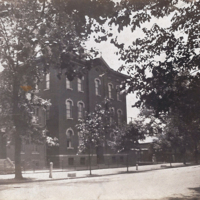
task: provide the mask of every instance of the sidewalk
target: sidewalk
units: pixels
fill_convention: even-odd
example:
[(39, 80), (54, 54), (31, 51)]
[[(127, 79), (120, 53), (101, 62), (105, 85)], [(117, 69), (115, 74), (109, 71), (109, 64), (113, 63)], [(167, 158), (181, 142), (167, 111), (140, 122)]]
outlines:
[[(72, 171), (62, 170), (64, 171), (58, 170), (53, 170), (52, 177), (53, 178), (49, 178), (49, 171), (47, 170), (41, 170), (36, 172), (28, 171), (22, 174), (25, 179), (26, 180), (18, 181), (14, 179), (14, 174), (12, 174), (0, 175), (0, 184), (12, 184), (22, 182), (46, 181), (55, 180), (73, 179), (77, 178), (96, 177), (100, 176), (113, 175), (127, 173), (127, 167), (123, 167), (121, 168), (97, 169), (93, 170), (92, 171), (92, 175), (89, 175), (89, 170), (77, 171)], [(136, 173), (163, 169), (170, 168), (170, 164), (168, 163), (164, 163), (166, 164), (160, 164), (148, 165), (138, 166), (138, 170), (136, 170), (136, 166), (133, 166), (129, 167), (129, 173)], [(181, 163), (172, 163), (172, 167), (184, 167), (185, 165)], [(74, 177), (70, 177), (69, 178), (70, 174), (76, 176)]]

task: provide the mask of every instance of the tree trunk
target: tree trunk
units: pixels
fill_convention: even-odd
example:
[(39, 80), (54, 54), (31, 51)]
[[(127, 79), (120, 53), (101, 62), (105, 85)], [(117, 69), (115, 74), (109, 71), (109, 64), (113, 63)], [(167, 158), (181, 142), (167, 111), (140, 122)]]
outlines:
[[(15, 179), (20, 179), (24, 178), (22, 177), (21, 162), (21, 144), (20, 131), (18, 130), (16, 130), (15, 135)], [(17, 127), (16, 129), (18, 129)]]
[(21, 127), (22, 129), (20, 122), (20, 114), (18, 105), (19, 103), (19, 98), (18, 94), (20, 87), (19, 88), (19, 83), (17, 79), (18, 78), (15, 78), (13, 84), (13, 120), (15, 128), (14, 136), (15, 142), (15, 179), (22, 179), (23, 177), (22, 178), (21, 161), (21, 140), (20, 136), (21, 132)]
[(186, 152), (184, 150), (183, 155), (183, 164), (186, 165)]
[(91, 160), (91, 150), (89, 150), (89, 165), (90, 175), (92, 175)]
[(127, 153), (127, 173), (129, 170), (129, 153)]
[(195, 148), (194, 153), (195, 164), (198, 164), (198, 151), (197, 144), (195, 144)]

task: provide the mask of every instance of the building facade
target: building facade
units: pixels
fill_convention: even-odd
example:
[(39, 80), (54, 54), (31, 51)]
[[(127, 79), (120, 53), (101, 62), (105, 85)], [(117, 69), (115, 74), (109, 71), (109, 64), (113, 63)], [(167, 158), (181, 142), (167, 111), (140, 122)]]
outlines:
[[(64, 166), (64, 167), (76, 165), (83, 165), (87, 163), (87, 157), (84, 155), (77, 155), (79, 142), (78, 132), (76, 128), (79, 119), (84, 117), (85, 111), (89, 112), (93, 112), (97, 104), (101, 104), (106, 97), (111, 100), (114, 115), (113, 118), (117, 124), (125, 122), (127, 117), (126, 110), (126, 94), (121, 94), (119, 88), (121, 83), (128, 77), (111, 69), (102, 58), (94, 59), (94, 65), (92, 69), (88, 71), (80, 78), (75, 78), (71, 81), (68, 80), (64, 74), (60, 80), (57, 77), (58, 72), (52, 68), (45, 76), (43, 82), (38, 86), (39, 90), (39, 96), (44, 99), (51, 99), (51, 105), (46, 112), (46, 123), (49, 136), (58, 138), (59, 142), (59, 147), (47, 147), (47, 152), (48, 162), (53, 161), (56, 166)], [(110, 156), (111, 151), (106, 155), (104, 157), (115, 160), (111, 154)], [(97, 161), (95, 155), (93, 159), (94, 165)]]

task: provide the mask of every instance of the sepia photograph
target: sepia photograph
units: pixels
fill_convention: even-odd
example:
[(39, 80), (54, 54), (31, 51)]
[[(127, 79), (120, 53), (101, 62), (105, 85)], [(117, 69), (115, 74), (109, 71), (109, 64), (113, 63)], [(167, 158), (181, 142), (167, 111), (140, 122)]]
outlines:
[(200, 37), (200, 0), (0, 0), (0, 200), (155, 200), (200, 200)]

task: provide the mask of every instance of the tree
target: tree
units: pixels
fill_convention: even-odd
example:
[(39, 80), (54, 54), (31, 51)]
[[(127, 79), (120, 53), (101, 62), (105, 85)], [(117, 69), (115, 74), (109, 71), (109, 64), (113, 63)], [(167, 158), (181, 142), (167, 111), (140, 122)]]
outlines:
[(110, 144), (119, 154), (119, 152), (123, 152), (127, 153), (127, 171), (128, 173), (129, 161), (129, 157), (130, 151), (135, 149), (139, 149), (139, 140), (141, 140), (145, 139), (145, 135), (144, 134), (140, 129), (142, 127), (140, 127), (135, 123), (130, 123), (127, 125), (125, 124), (121, 126), (116, 127), (113, 131), (112, 141), (111, 139)]
[(91, 160), (91, 156), (96, 153), (97, 153), (97, 148), (102, 147), (106, 148), (107, 144), (108, 137), (107, 134), (111, 132), (108, 132), (108, 128), (111, 131), (110, 117), (112, 117), (112, 114), (110, 110), (110, 101), (107, 99), (105, 99), (102, 104), (102, 105), (97, 104), (95, 108), (95, 111), (90, 113), (86, 113), (85, 117), (84, 118), (79, 120), (79, 124), (77, 124), (77, 127), (79, 135), (79, 142), (80, 140), (79, 147), (79, 151), (80, 153), (84, 152), (88, 153), (89, 158), (90, 174), (91, 176), (91, 164), (92, 166)]
[[(140, 107), (153, 108), (156, 116), (157, 116), (163, 112), (167, 112), (171, 109), (177, 109), (181, 110), (185, 106), (187, 107), (183, 111), (188, 113), (191, 112), (191, 107), (198, 106), (200, 105), (196, 101), (192, 100), (189, 101), (189, 97), (193, 96), (195, 99), (195, 91), (197, 91), (199, 78), (199, 68), (198, 23), (200, 15), (198, 7), (199, 7), (199, 2), (185, 2), (185, 6), (179, 9), (178, 7), (177, 1), (167, 1), (162, 3), (158, 1), (159, 2), (151, 2), (142, 13), (149, 12), (157, 17), (166, 17), (170, 12), (173, 16), (169, 28), (163, 28), (154, 23), (151, 29), (142, 28), (145, 35), (145, 38), (136, 38), (133, 42), (127, 49), (123, 48), (119, 49), (119, 53), (121, 54), (121, 59), (126, 62), (127, 66), (120, 69), (126, 68), (132, 78), (127, 81), (128, 91), (136, 93), (138, 100), (134, 106)], [(160, 10), (159, 4), (164, 6), (162, 13)], [(128, 4), (130, 9), (130, 0)]]
[[(54, 67), (58, 69), (58, 78), (60, 78), (63, 72), (71, 81), (76, 76), (80, 76), (92, 66), (88, 60), (90, 57), (88, 53), (84, 51), (84, 42), (92, 31), (98, 31), (100, 26), (112, 10), (115, 4), (112, 1), (106, 0), (104, 5), (101, 1), (93, 1), (51, 0), (22, 0), (18, 1), (0, 1), (0, 40), (1, 44), (0, 55), (0, 63), (4, 67), (3, 76), (5, 86), (1, 91), (1, 95), (0, 102), (4, 120), (1, 120), (1, 127), (6, 128), (6, 130), (13, 134), (15, 142), (15, 179), (22, 179), (20, 154), (21, 150), (21, 139), (23, 135), (28, 134), (27, 126), (31, 131), (35, 129), (30, 122), (33, 115), (33, 109), (34, 105), (33, 100), (35, 98), (34, 91), (37, 85), (48, 71), (50, 67)], [(83, 62), (85, 67), (77, 67), (73, 62), (76, 61)], [(26, 99), (28, 91), (32, 96)], [(95, 21), (95, 30), (92, 28)], [(24, 121), (24, 116), (29, 119)], [(43, 104), (41, 101), (38, 105)], [(36, 131), (37, 133), (42, 131)], [(90, 12), (92, 10), (95, 12)]]
[[(126, 27), (130, 27), (133, 31), (137, 28), (141, 28), (145, 37), (134, 38), (132, 44), (126, 47), (123, 42), (120, 44), (116, 38), (111, 41), (119, 50), (117, 52), (125, 63), (119, 70), (125, 70), (132, 77), (126, 81), (125, 87), (129, 93), (134, 92), (138, 99), (134, 106), (141, 109), (146, 108), (152, 110), (156, 118), (167, 118), (168, 115), (176, 115), (183, 125), (178, 128), (182, 129), (185, 126), (183, 138), (190, 138), (193, 144), (194, 152), (197, 152), (197, 148), (199, 140), (199, 128), (197, 124), (199, 120), (199, 87), (200, 75), (199, 71), (200, 67), (199, 63), (200, 59), (199, 52), (199, 27), (198, 23), (200, 19), (200, 2), (198, 1), (149, 1), (143, 1), (138, 3), (135, 1), (127, 1), (123, 0), (119, 5), (121, 9), (121, 15), (111, 20), (118, 28), (119, 32), (123, 31)], [(168, 27), (162, 27), (155, 23), (150, 29), (141, 26), (143, 23), (151, 20), (153, 17), (166, 19), (168, 17), (172, 20)]]
[[(173, 114), (167, 116), (165, 122), (163, 126), (162, 132), (157, 135), (158, 139), (157, 138), (154, 142), (154, 149), (159, 152), (166, 153), (166, 152), (171, 153), (173, 153), (176, 158), (177, 152), (181, 154), (183, 159), (183, 163), (186, 164), (186, 152), (189, 151), (193, 153), (195, 162), (198, 163), (198, 152), (199, 130), (199, 126), (198, 121), (194, 122), (195, 121), (191, 121), (190, 125), (181, 120), (180, 116), (177, 113), (177, 116), (174, 112)], [(189, 126), (192, 125), (192, 127)]]

